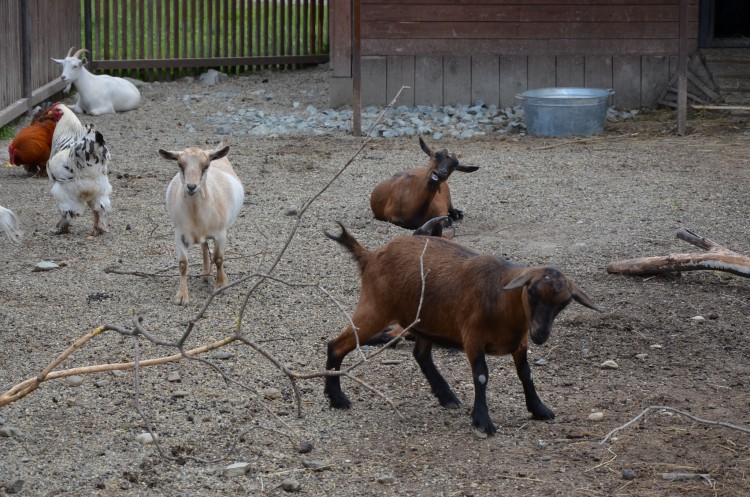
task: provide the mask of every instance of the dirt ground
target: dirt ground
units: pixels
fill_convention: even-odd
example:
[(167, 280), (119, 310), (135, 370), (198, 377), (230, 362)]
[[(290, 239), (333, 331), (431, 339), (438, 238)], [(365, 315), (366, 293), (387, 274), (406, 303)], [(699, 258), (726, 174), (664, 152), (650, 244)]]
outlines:
[[(298, 417), (291, 383), (268, 358), (237, 342), (202, 355), (209, 363), (184, 361), (141, 369), (137, 390), (133, 369), (46, 382), (30, 395), (0, 409), (0, 449), (0, 488), (20, 495), (145, 496), (283, 495), (338, 496), (400, 495), (419, 496), (742, 496), (750, 494), (750, 434), (727, 427), (697, 422), (670, 411), (651, 412), (604, 444), (602, 438), (650, 406), (668, 406), (707, 420), (750, 428), (750, 281), (727, 273), (703, 271), (644, 278), (607, 274), (610, 261), (701, 250), (674, 237), (683, 226), (743, 254), (750, 254), (750, 126), (746, 119), (712, 115), (691, 116), (689, 136), (675, 137), (672, 113), (642, 113), (636, 122), (607, 124), (605, 135), (588, 140), (517, 137), (427, 142), (456, 152), (465, 164), (481, 166), (476, 173), (451, 176), (454, 204), (465, 212), (456, 240), (481, 252), (498, 254), (527, 265), (553, 264), (570, 276), (604, 312), (598, 313), (573, 303), (559, 316), (548, 342), (529, 351), (540, 398), (558, 415), (553, 422), (531, 421), (511, 357), (489, 357), (488, 406), (499, 433), (482, 440), (471, 429), (472, 380), (464, 353), (438, 348), (435, 362), (463, 403), (459, 409), (443, 410), (434, 399), (405, 342), (371, 359), (354, 371), (372, 389), (344, 378), (342, 385), (354, 403), (349, 412), (329, 409), (321, 378), (299, 381), (303, 417)], [(181, 308), (171, 303), (177, 286), (172, 227), (164, 206), (164, 191), (177, 166), (158, 157), (157, 150), (212, 145), (219, 141), (205, 116), (243, 106), (279, 113), (291, 111), (293, 100), (323, 109), (327, 101), (325, 67), (293, 72), (271, 72), (235, 77), (213, 89), (185, 81), (143, 86), (143, 108), (130, 113), (82, 118), (102, 131), (111, 151), (112, 214), (108, 234), (88, 238), (92, 216), (77, 218), (70, 235), (50, 235), (58, 216), (46, 179), (28, 178), (20, 168), (0, 169), (0, 203), (20, 215), (25, 235), (20, 246), (0, 238), (0, 391), (36, 376), (77, 339), (104, 323), (131, 328), (134, 312), (142, 317), (144, 329), (165, 340), (177, 340), (195, 319), (187, 349), (231, 336), (243, 303), (242, 331), (294, 372), (316, 373), (324, 369), (326, 343), (344, 328), (348, 318), (331, 299), (308, 283), (325, 288), (347, 313), (355, 308), (359, 287), (358, 270), (346, 252), (322, 235), (341, 220), (366, 247), (378, 247), (406, 230), (372, 219), (368, 198), (373, 185), (397, 171), (426, 163), (416, 139), (374, 139), (306, 212), (273, 274), (281, 281), (267, 281), (251, 294), (252, 278), (218, 296), (196, 321), (212, 289), (198, 278), (199, 265), (191, 266), (191, 304)], [(358, 150), (362, 139), (341, 135), (233, 139), (229, 155), (246, 189), (243, 214), (231, 232), (225, 265), (232, 280), (268, 271), (295, 227), (295, 217), (288, 215), (321, 190)], [(134, 340), (109, 330), (86, 343), (57, 369), (134, 360)], [(139, 409), (156, 430), (167, 458), (137, 438), (147, 427)], [(175, 349), (139, 341), (142, 359), (172, 355)], [(244, 474), (230, 477), (224, 469), (234, 462), (249, 463)], [(62, 267), (48, 272), (32, 271), (39, 261), (53, 261)], [(607, 359), (617, 362), (617, 370), (600, 367)], [(199, 249), (192, 248), (191, 263), (199, 262)]]

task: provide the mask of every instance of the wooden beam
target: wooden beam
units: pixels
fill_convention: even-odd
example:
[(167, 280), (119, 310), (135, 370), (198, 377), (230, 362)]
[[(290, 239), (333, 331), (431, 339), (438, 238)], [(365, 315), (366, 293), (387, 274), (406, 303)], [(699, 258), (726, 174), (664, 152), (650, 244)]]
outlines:
[(679, 34), (678, 57), (677, 113), (677, 135), (682, 136), (686, 135), (687, 121), (687, 86), (688, 46), (688, 0), (680, 0), (679, 13)]
[(88, 66), (90, 70), (137, 69), (178, 68), (203, 67), (218, 67), (252, 65), (295, 64), (322, 64), (328, 62), (329, 57), (326, 53), (319, 55), (260, 56), (256, 57), (219, 57), (197, 58), (165, 59), (138, 59), (116, 60), (95, 60), (90, 62)]

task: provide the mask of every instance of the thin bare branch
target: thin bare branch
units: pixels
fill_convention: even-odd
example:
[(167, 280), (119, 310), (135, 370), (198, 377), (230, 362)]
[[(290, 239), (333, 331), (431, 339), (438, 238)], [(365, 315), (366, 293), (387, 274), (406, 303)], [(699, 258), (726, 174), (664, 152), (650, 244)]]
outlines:
[(641, 418), (650, 411), (659, 410), (664, 410), (677, 413), (700, 423), (717, 426), (721, 426), (746, 433), (750, 433), (750, 429), (724, 422), (703, 419), (681, 410), (666, 406), (650, 406), (646, 408), (638, 415), (626, 423), (612, 430), (602, 439), (601, 444), (606, 443), (613, 435), (637, 422)]

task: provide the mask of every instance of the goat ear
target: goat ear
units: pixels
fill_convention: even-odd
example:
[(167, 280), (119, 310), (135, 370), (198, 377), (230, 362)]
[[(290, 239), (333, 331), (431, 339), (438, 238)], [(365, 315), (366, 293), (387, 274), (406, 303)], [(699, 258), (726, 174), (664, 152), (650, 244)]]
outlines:
[(598, 312), (604, 312), (595, 306), (590, 300), (586, 294), (571, 281), (569, 281), (571, 288), (572, 292), (572, 296), (575, 301), (582, 305)]
[(225, 146), (224, 148), (210, 152), (209, 155), (210, 160), (212, 161), (223, 158), (227, 155), (229, 150), (229, 146)]
[(170, 151), (166, 151), (162, 149), (159, 149), (158, 152), (161, 157), (168, 160), (178, 160), (179, 154), (178, 152)]
[(528, 284), (531, 279), (531, 273), (525, 272), (519, 276), (515, 278), (509, 283), (503, 287), (503, 290), (510, 290), (520, 288)]
[(469, 173), (473, 172), (479, 169), (479, 166), (466, 166), (458, 164), (460, 165), (456, 166), (455, 170), (462, 172)]
[(419, 141), (421, 149), (427, 154), (427, 155), (432, 156), (432, 152), (431, 150), (426, 144), (421, 137), (419, 137)]

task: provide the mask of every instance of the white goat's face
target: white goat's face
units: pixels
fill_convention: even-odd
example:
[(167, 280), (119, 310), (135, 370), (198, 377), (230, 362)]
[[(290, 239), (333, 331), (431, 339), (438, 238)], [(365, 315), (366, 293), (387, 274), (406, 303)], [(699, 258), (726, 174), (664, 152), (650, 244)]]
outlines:
[(64, 59), (51, 59), (57, 64), (62, 66), (63, 71), (61, 77), (62, 82), (70, 84), (77, 80), (84, 69), (83, 68), (87, 61), (86, 57), (80, 58), (78, 57), (87, 51), (84, 49), (80, 49), (74, 54), (72, 54), (73, 49), (72, 46), (68, 53)]
[(180, 175), (184, 191), (186, 194), (191, 196), (199, 193), (205, 184), (206, 173), (212, 161), (219, 159), (227, 155), (230, 147), (227, 146), (219, 150), (213, 150), (205, 151), (197, 147), (190, 147), (182, 151), (171, 151), (159, 150), (159, 154), (165, 159), (177, 161), (180, 171)]

